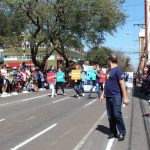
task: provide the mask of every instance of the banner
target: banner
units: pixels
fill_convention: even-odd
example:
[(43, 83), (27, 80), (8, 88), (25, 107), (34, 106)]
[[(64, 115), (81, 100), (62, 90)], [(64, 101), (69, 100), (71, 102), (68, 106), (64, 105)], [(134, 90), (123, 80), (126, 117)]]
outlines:
[(72, 70), (70, 76), (71, 74), (71, 80), (75, 80), (77, 83), (77, 80), (81, 80), (81, 75), (82, 77), (81, 72), (81, 70)]
[(65, 77), (65, 74), (62, 72), (57, 72), (57, 75), (56, 82), (65, 82), (65, 78), (64, 80)]
[(56, 75), (55, 73), (47, 73), (47, 82), (50, 83), (50, 82), (55, 83), (55, 79)]
[(125, 78), (126, 86), (129, 88), (133, 88), (133, 72), (126, 72), (125, 74)]

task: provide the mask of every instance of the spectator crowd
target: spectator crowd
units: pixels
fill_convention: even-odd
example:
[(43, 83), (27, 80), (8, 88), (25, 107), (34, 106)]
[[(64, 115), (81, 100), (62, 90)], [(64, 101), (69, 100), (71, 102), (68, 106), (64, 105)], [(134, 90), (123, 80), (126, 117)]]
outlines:
[(37, 67), (30, 67), (23, 65), (25, 66), (15, 67), (11, 68), (11, 67), (5, 65), (1, 65), (0, 68), (0, 89), (1, 97), (3, 97), (11, 95), (17, 95), (20, 93), (25, 92), (23, 93), (37, 91), (41, 90), (45, 90), (48, 88), (48, 84), (46, 80), (46, 76), (47, 72), (48, 72), (53, 68), (56, 70), (54, 67), (49, 68), (49, 70), (40, 71)]
[(136, 71), (134, 74), (134, 85), (141, 85), (141, 90), (140, 91), (145, 94), (150, 105), (150, 65), (146, 65), (148, 66), (144, 69), (142, 69), (144, 70), (138, 73)]

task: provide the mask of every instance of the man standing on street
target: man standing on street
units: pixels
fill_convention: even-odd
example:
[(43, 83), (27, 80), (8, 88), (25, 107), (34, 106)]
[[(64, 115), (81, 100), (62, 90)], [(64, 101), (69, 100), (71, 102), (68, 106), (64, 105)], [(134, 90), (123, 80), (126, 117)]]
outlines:
[[(128, 99), (125, 86), (124, 79), (124, 74), (122, 70), (117, 64), (117, 57), (113, 54), (109, 57), (109, 61), (108, 62), (110, 66), (110, 70), (108, 70), (107, 75), (107, 79), (104, 90), (100, 98), (101, 103), (102, 102), (104, 98), (104, 94), (106, 98), (106, 105), (108, 117), (110, 129), (110, 135), (108, 136), (108, 140), (109, 139), (116, 137), (117, 138), (118, 136), (118, 141), (123, 141), (125, 137), (126, 131), (125, 125), (122, 116), (121, 108), (122, 106), (122, 97), (123, 99), (123, 103), (126, 105), (128, 105)], [(119, 135), (118, 133), (119, 131)]]

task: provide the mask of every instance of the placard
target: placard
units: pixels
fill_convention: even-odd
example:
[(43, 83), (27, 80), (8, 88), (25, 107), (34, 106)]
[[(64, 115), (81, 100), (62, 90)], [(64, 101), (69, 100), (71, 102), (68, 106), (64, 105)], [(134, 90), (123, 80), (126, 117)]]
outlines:
[(81, 70), (72, 70), (70, 76), (71, 74), (71, 80), (76, 80), (74, 81), (81, 80), (81, 75), (82, 77), (81, 72)]
[(55, 79), (56, 75), (55, 73), (47, 73), (47, 82), (50, 83), (50, 82), (55, 83)]
[(56, 82), (65, 82), (65, 78), (64, 80), (65, 74), (62, 72), (57, 72), (57, 75)]
[(95, 70), (93, 69), (89, 70), (87, 70), (87, 80), (96, 80), (96, 77)]

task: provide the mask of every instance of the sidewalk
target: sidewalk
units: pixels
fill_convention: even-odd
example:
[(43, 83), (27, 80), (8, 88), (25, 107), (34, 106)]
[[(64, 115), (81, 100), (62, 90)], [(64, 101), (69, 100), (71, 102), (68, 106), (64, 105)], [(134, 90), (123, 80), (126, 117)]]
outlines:
[[(140, 92), (140, 88), (142, 87), (138, 86), (134, 88), (134, 91), (133, 96), (139, 98), (141, 108), (142, 114), (142, 115), (149, 114), (150, 114), (150, 106), (147, 100), (146, 99), (147, 97), (143, 94), (145, 93)], [(143, 116), (144, 124), (146, 132), (148, 144), (150, 148), (150, 117), (146, 116)]]
[(150, 113), (150, 107), (143, 94), (139, 92), (141, 88), (137, 87), (133, 90), (128, 88), (128, 94), (130, 102), (128, 106), (123, 108), (123, 116), (125, 123), (127, 131), (126, 137), (124, 141), (121, 142), (116, 139), (107, 140), (109, 139), (107, 139), (109, 132), (109, 127), (108, 122), (107, 115), (101, 120), (92, 134), (87, 140), (81, 149), (82, 150), (143, 150), (149, 150), (150, 148), (150, 143), (149, 139), (150, 133), (150, 118), (148, 117), (143, 117), (143, 114), (148, 113)]

